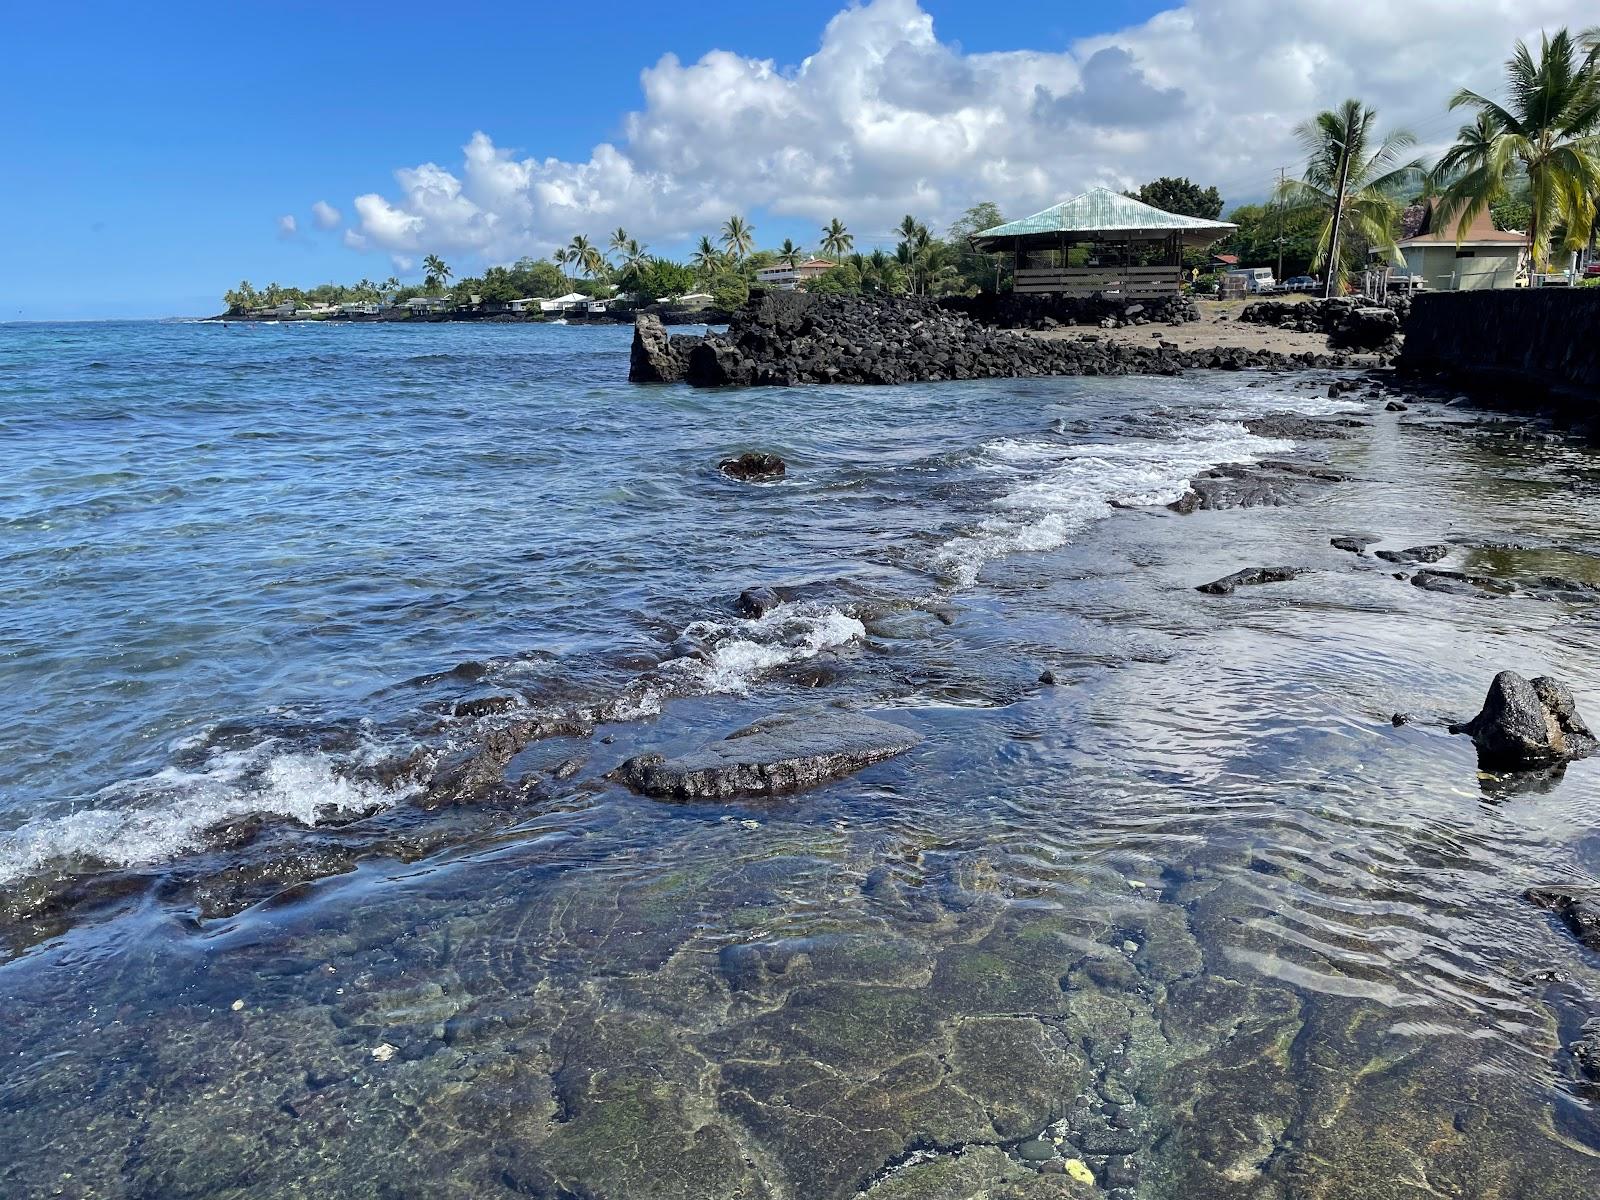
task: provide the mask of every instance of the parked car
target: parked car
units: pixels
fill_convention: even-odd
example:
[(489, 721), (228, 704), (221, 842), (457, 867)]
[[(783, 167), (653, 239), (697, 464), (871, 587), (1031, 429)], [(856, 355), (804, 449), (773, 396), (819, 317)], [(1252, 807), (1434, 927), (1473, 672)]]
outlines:
[(1288, 278), (1280, 285), (1278, 291), (1285, 293), (1294, 293), (1298, 292), (1309, 293), (1317, 291), (1320, 286), (1315, 278), (1307, 275), (1301, 275)]
[(1586, 265), (1583, 271), (1584, 278), (1600, 278), (1600, 260)]
[(1246, 291), (1253, 294), (1270, 294), (1276, 289), (1276, 282), (1271, 268), (1259, 267), (1257, 268), (1240, 268), (1229, 271), (1228, 275), (1234, 277), (1242, 277), (1245, 283)]

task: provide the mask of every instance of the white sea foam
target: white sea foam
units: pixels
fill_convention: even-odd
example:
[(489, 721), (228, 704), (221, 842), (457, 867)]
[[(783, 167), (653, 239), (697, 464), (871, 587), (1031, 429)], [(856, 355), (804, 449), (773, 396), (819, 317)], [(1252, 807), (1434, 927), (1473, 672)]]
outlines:
[(1016, 553), (1045, 551), (1061, 546), (1089, 524), (1113, 513), (1113, 504), (1139, 506), (1169, 503), (1181, 497), (1196, 474), (1227, 463), (1248, 463), (1293, 449), (1291, 441), (1255, 436), (1238, 423), (1212, 421), (1174, 439), (1070, 444), (1060, 442), (1002, 439), (984, 444), (979, 465), (997, 474), (1013, 476), (1015, 480), (991, 503), (995, 512), (972, 529), (945, 542), (935, 558), (938, 567), (962, 585), (971, 585), (986, 562)]
[(248, 750), (214, 754), (200, 770), (185, 771), (170, 767), (147, 778), (106, 789), (97, 799), (115, 803), (36, 820), (0, 835), (0, 886), (34, 873), (58, 861), (87, 858), (119, 866), (136, 866), (164, 861), (204, 845), (204, 831), (219, 822), (258, 813), (285, 817), (310, 825), (336, 816), (361, 813), (390, 806), (410, 789), (390, 789), (338, 775), (333, 761), (319, 753), (282, 752), (270, 739)]
[(821, 603), (804, 601), (780, 604), (761, 617), (745, 620), (695, 622), (684, 631), (684, 636), (702, 645), (701, 653), (667, 661), (662, 668), (687, 681), (694, 692), (745, 694), (756, 675), (778, 666), (813, 657), (819, 653), (865, 637), (865, 628), (859, 620), (836, 608)]

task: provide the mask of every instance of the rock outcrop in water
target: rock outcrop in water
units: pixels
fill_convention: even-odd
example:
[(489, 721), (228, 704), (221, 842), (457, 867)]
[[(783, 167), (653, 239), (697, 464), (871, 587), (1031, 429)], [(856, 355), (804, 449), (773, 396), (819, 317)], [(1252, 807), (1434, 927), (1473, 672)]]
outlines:
[(751, 451), (719, 462), (719, 470), (726, 476), (744, 482), (761, 482), (784, 478), (787, 469), (785, 461), (778, 455), (767, 452)]
[(636, 320), (630, 359), (629, 381), (639, 383), (669, 383), (682, 381), (686, 371), (688, 353), (704, 339), (696, 335), (669, 335), (660, 317), (652, 314), (640, 314)]
[(1515, 672), (1505, 671), (1495, 677), (1481, 711), (1472, 721), (1451, 727), (1451, 732), (1469, 734), (1478, 748), (1482, 764), (1492, 769), (1517, 770), (1544, 767), (1593, 754), (1600, 747), (1578, 712), (1569, 688), (1548, 676), (1530, 681)]
[(803, 292), (767, 292), (757, 289), (723, 335), (663, 338), (664, 330), (644, 319), (636, 328), (630, 379), (643, 382), (681, 378), (698, 387), (809, 384), (896, 384), (919, 381), (1042, 376), (1176, 374), (1188, 369), (1276, 367), (1348, 366), (1347, 357), (1309, 354), (1290, 355), (1232, 347), (1182, 351), (1171, 344), (1127, 345), (1088, 335), (1079, 338), (1045, 339), (989, 326), (927, 298), (814, 296)]
[(1246, 568), (1196, 588), (1201, 593), (1215, 595), (1231, 595), (1240, 587), (1290, 581), (1300, 574), (1299, 569), (1286, 566)]
[(921, 741), (919, 734), (900, 726), (838, 710), (817, 709), (767, 717), (718, 741), (672, 759), (658, 754), (639, 755), (625, 761), (615, 774), (622, 782), (648, 796), (686, 800), (727, 798), (740, 795), (770, 795), (796, 791), (851, 773), (909, 750)]

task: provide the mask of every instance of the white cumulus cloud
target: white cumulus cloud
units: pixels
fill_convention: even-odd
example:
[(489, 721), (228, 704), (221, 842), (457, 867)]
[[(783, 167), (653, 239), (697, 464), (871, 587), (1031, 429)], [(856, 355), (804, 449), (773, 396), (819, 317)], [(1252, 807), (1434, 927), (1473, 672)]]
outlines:
[(968, 53), (941, 37), (916, 0), (873, 0), (841, 11), (826, 24), (816, 52), (793, 66), (718, 49), (687, 65), (671, 53), (641, 72), (642, 105), (623, 119), (619, 142), (598, 144), (583, 161), (517, 156), (482, 130), (472, 134), (459, 167), (425, 163), (395, 171), (396, 190), (357, 196), (347, 245), (395, 254), (466, 253), (497, 260), (546, 251), (580, 231), (594, 237), (619, 224), (645, 240), (672, 244), (712, 230), (732, 211), (822, 222), (839, 215), (860, 236), (888, 230), (907, 211), (941, 226), (975, 201), (993, 199), (1010, 215), (1021, 215), (1094, 185), (1131, 186), (1158, 175), (1183, 173), (1237, 201), (1265, 196), (1280, 165), (1298, 169), (1293, 126), (1350, 95), (1374, 105), (1386, 123), (1408, 125), (1427, 143), (1446, 143), (1461, 118), (1445, 111), (1449, 94), (1460, 85), (1498, 93), (1511, 43), (1546, 28), (1594, 24), (1592, 0), (1191, 0), (1140, 25), (1085, 38), (1064, 49)]
[(297, 232), (297, 221), (293, 215), (286, 214), (279, 217), (277, 223), (279, 236), (285, 238), (293, 238)]
[(324, 200), (318, 200), (312, 204), (311, 208), (314, 222), (317, 228), (325, 231), (334, 229), (340, 224), (342, 217), (341, 211)]

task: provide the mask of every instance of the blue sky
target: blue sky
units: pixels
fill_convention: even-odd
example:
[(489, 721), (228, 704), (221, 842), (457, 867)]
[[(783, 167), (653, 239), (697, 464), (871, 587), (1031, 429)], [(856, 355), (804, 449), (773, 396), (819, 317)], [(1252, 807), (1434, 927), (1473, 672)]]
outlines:
[[(203, 3), (14, 5), (7, 10), (7, 69), (0, 81), (1, 226), (9, 233), (0, 320), (204, 314), (240, 279), (291, 284), (385, 276), (437, 249), (463, 274), (584, 232), (599, 238), (620, 222), (672, 253), (716, 211), (751, 213), (763, 245), (791, 236), (810, 245), (822, 216), (838, 212), (866, 238), (907, 208), (944, 221), (978, 198), (1025, 206), (1095, 182), (1141, 179), (1168, 167), (1242, 195), (1260, 190), (1309, 106), (1361, 85), (1425, 114), (1439, 110), (1450, 76), (1472, 78), (1505, 57), (1511, 36), (1585, 7), (1567, 0), (1530, 0), (1530, 14), (1510, 19), (1489, 2), (1450, 0), (1449, 13), (1483, 44), (1463, 63), (1457, 46), (1438, 46), (1444, 80), (1415, 57), (1387, 73), (1381, 51), (1403, 28), (1350, 33), (1352, 12), (1377, 0), (1284, 0), (1282, 21), (1248, 0), (960, 3), (938, 0), (881, 0), (829, 26), (849, 1), (613, 3), (599, 5)], [(321, 199), (341, 214), (333, 229), (317, 229), (311, 206)], [(1417, 0), (1415, 19), (1441, 29), (1437, 0)], [(640, 72), (675, 54), (647, 98)], [(829, 50), (808, 74), (794, 68), (826, 42)], [(1247, 121), (1231, 88), (1250, 86)], [(476, 167), (462, 149), (482, 130)], [(439, 169), (402, 177), (395, 173), (430, 162)]]
[[(276, 219), (287, 212), (309, 227), (308, 205), (320, 198), (345, 208), (351, 196), (389, 188), (395, 166), (430, 160), (452, 162), (475, 129), (534, 155), (576, 158), (615, 133), (620, 116), (640, 103), (638, 72), (670, 50), (689, 61), (718, 46), (793, 64), (815, 48), (821, 29), (841, 3), (694, 3), (522, 4), (170, 3), (7, 6), (7, 68), (0, 82), (0, 155), (8, 181), (0, 191), (0, 226), (14, 234), (0, 299), (0, 320), (163, 315), (213, 312), (221, 292), (244, 278), (290, 284), (390, 272), (383, 255), (348, 250), (335, 238), (280, 239)], [(1071, 6), (1033, 2), (983, 6), (928, 4), (944, 35), (977, 49), (1032, 42), (1060, 45), (1087, 28)], [(1104, 18), (1138, 18), (1155, 4), (1115, 3), (1095, 7)]]

